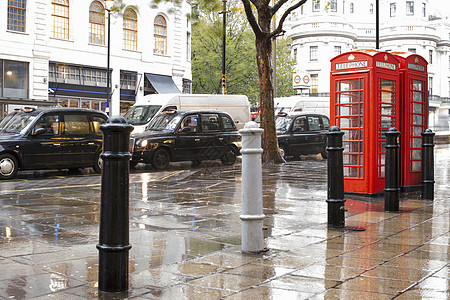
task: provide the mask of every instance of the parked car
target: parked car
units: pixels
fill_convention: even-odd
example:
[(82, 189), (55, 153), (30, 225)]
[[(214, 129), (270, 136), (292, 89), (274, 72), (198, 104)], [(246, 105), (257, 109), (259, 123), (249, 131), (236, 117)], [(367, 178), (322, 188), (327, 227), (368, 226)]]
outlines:
[(28, 108), (15, 114), (0, 131), (0, 179), (10, 179), (16, 176), (18, 170), (55, 169), (71, 169), (89, 167), (93, 167), (95, 172), (100, 173), (102, 166), (100, 156), (102, 149), (102, 133), (99, 129), (100, 124), (105, 123), (108, 119), (107, 115), (99, 111), (82, 109), (64, 108), (38, 109)]
[(240, 155), (239, 148), (240, 150), (241, 137), (231, 116), (227, 113), (219, 111), (200, 111), (196, 110), (186, 112), (168, 111), (161, 113), (154, 118), (143, 133), (135, 135), (135, 144), (131, 164), (133, 166), (140, 162), (152, 165), (155, 169), (162, 170), (167, 168), (170, 162), (175, 161), (191, 161), (195, 164), (199, 164), (203, 160), (215, 160), (220, 159), (224, 165), (230, 165), (234, 164), (238, 155)]
[(292, 156), (296, 157), (302, 155), (320, 153), (324, 159), (328, 158), (326, 149), (327, 145), (327, 138), (326, 134), (328, 131), (330, 126), (329, 119), (326, 115), (316, 113), (296, 112), (291, 112), (287, 113), (279, 113), (276, 118), (276, 126), (278, 141), (281, 153), (283, 157)]

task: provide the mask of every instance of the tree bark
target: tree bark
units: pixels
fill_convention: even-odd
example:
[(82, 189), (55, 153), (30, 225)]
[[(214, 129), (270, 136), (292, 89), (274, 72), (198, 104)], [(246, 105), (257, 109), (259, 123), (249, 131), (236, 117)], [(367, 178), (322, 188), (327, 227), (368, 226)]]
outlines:
[(272, 79), (272, 70), (269, 58), (271, 54), (272, 43), (270, 38), (266, 35), (261, 37), (256, 37), (256, 44), (257, 62), (260, 81), (260, 90), (261, 126), (264, 130), (262, 137), (262, 149), (264, 149), (262, 156), (262, 160), (264, 164), (275, 164), (284, 162), (284, 160), (281, 156), (278, 150), (278, 144), (275, 124), (274, 105)]

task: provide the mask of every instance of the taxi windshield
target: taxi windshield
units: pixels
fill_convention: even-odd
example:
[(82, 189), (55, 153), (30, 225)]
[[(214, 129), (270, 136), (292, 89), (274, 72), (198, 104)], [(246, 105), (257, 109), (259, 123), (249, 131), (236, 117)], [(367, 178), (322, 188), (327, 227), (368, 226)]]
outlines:
[(2, 132), (11, 133), (19, 133), (31, 123), (36, 117), (36, 116), (26, 113), (19, 113), (15, 115), (8, 121), (8, 122), (1, 130)]
[(161, 107), (161, 105), (146, 105), (144, 106), (134, 106), (130, 108), (124, 116), (128, 123), (134, 125), (144, 125), (148, 123), (158, 111)]
[(292, 118), (288, 117), (278, 117), (277, 116), (275, 126), (276, 124), (276, 130), (279, 131), (286, 131), (291, 123)]
[(146, 130), (174, 130), (176, 127), (181, 118), (181, 115), (176, 113), (172, 114), (163, 113), (155, 117), (150, 123), (147, 127)]

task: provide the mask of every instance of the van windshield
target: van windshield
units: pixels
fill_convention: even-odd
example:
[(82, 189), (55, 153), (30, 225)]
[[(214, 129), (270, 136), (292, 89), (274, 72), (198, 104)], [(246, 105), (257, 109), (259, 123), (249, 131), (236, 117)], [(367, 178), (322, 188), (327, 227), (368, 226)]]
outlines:
[(130, 108), (124, 116), (128, 123), (134, 125), (144, 125), (148, 123), (158, 111), (161, 107), (161, 105), (147, 105), (145, 106), (134, 106)]

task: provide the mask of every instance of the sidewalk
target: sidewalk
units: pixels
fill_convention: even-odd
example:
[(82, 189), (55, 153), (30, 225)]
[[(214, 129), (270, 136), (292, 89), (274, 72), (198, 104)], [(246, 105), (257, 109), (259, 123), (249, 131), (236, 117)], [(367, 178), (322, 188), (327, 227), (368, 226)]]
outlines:
[(202, 164), (202, 168), (193, 169), (177, 164), (165, 173), (139, 168), (130, 175), (130, 292), (120, 295), (99, 295), (97, 287), (98, 259), (98, 232), (100, 189), (100, 176), (85, 176), (40, 180), (28, 181), (0, 182), (1, 223), (0, 260), (3, 271), (0, 275), (0, 298), (5, 299), (169, 299), (440, 299), (448, 299), (450, 295), (450, 231), (450, 196), (450, 150), (448, 145), (437, 145), (435, 149), (435, 201), (420, 201), (420, 193), (402, 194), (399, 213), (384, 213), (384, 198), (371, 198), (364, 202), (348, 197), (345, 225), (365, 228), (361, 231), (327, 229), (326, 176), (326, 161), (310, 156), (301, 161), (291, 161), (280, 166), (265, 167), (263, 171), (264, 201), (264, 229), (268, 251), (258, 255), (243, 254), (240, 250), (240, 203), (241, 199), (240, 164), (228, 168), (215, 163)]

